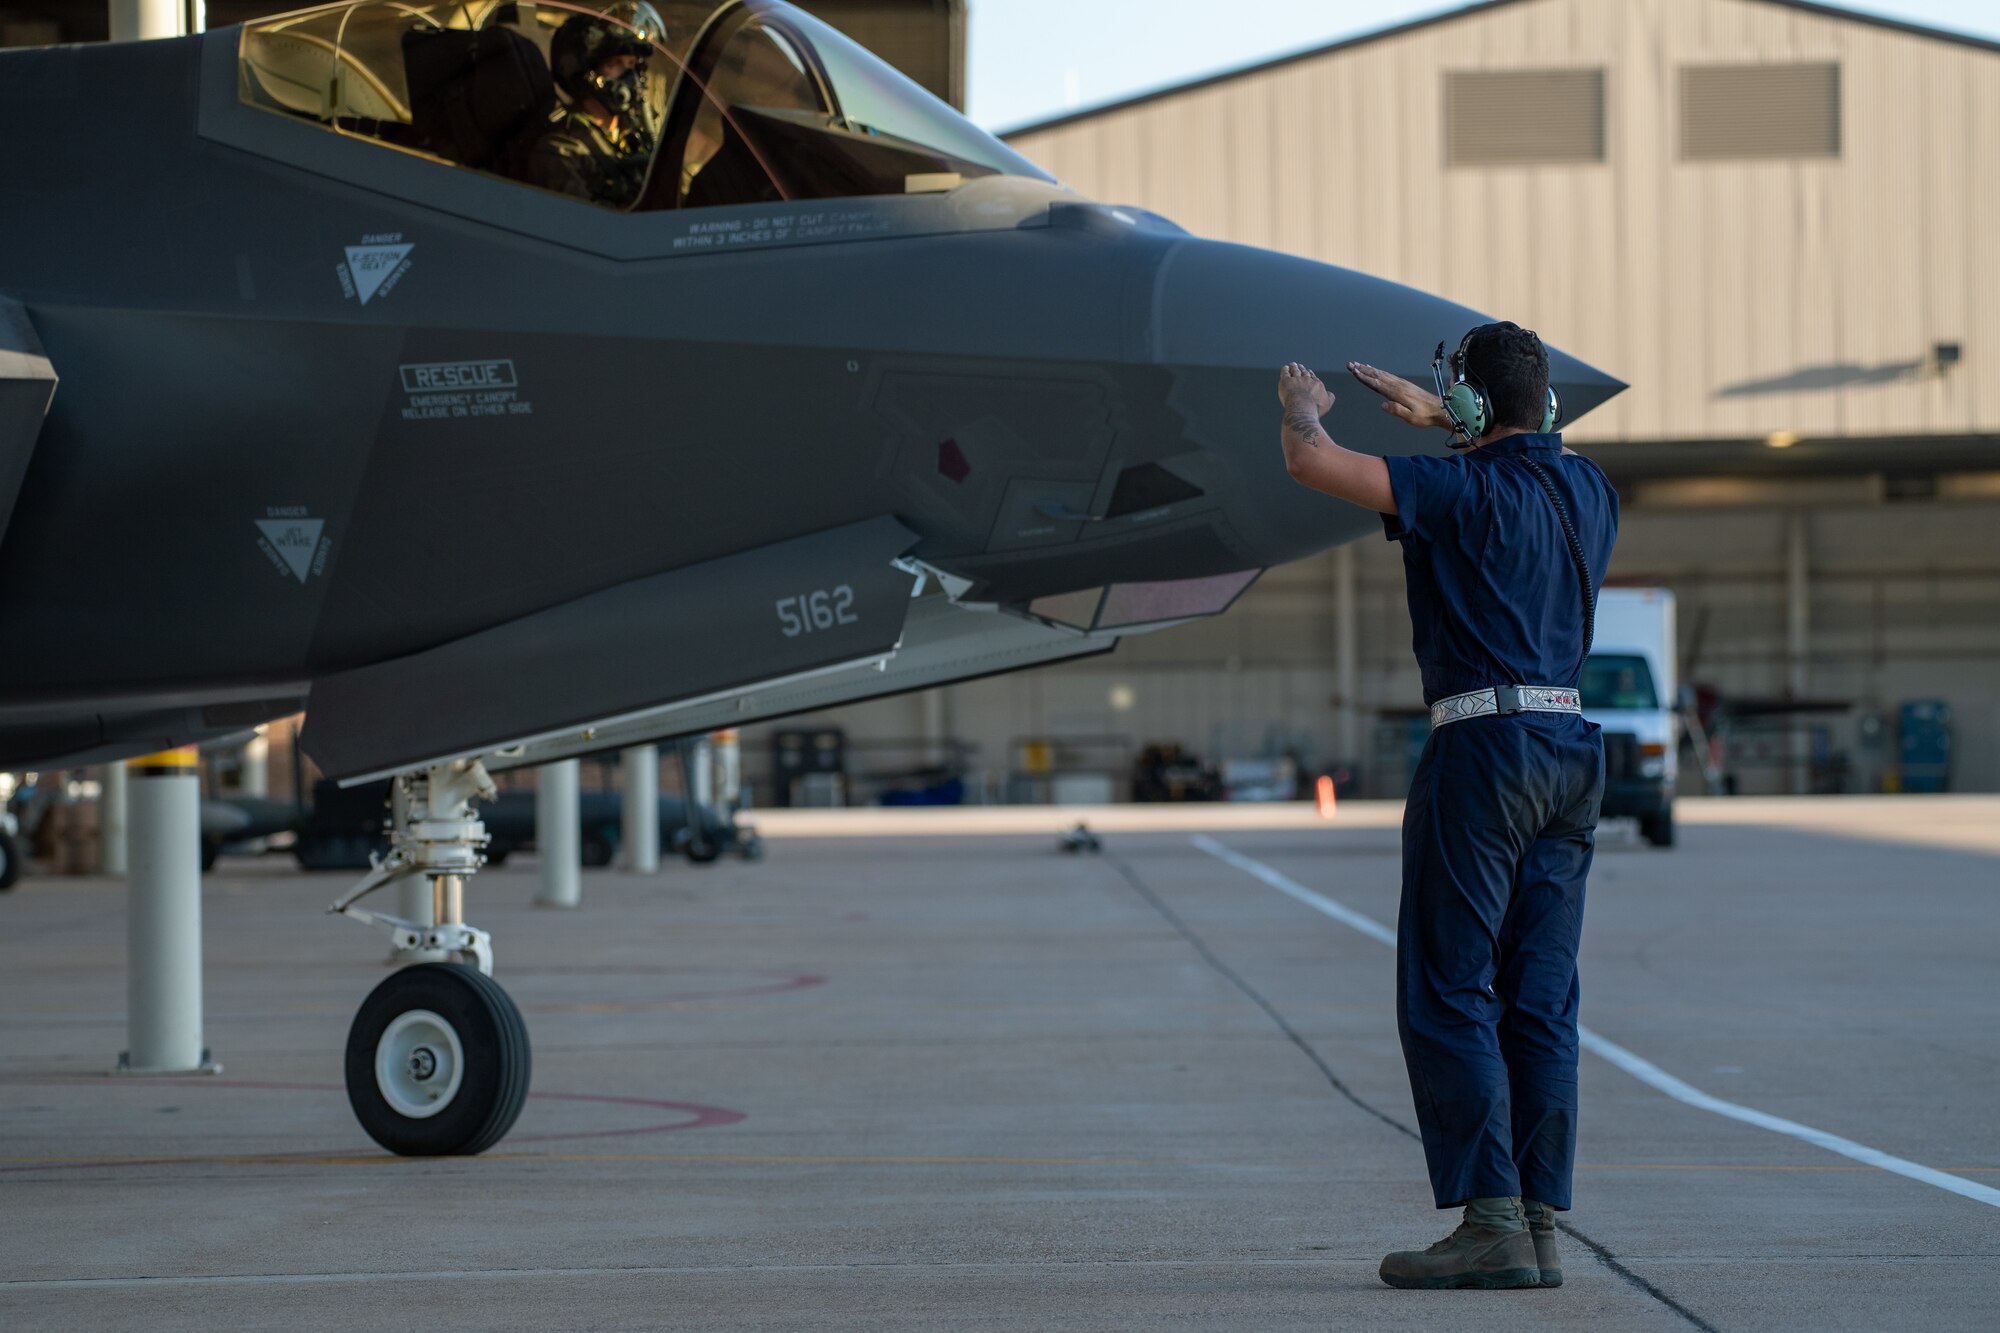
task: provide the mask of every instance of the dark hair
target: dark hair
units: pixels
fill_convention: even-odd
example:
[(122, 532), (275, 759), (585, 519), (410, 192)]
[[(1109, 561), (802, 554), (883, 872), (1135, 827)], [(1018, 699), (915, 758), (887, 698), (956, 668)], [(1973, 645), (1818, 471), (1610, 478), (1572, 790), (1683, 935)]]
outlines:
[(1481, 326), (1468, 335), (1463, 348), (1469, 377), (1484, 387), (1492, 408), (1493, 428), (1517, 427), (1531, 432), (1539, 429), (1546, 413), (1549, 387), (1549, 368), (1546, 350), (1537, 334), (1509, 321)]

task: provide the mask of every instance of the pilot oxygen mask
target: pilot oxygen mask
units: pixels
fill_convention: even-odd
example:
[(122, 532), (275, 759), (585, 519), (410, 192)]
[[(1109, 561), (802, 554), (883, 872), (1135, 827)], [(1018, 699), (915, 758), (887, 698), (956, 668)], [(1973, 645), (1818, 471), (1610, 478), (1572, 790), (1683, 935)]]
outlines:
[[(642, 0), (625, 0), (598, 14), (579, 14), (566, 21), (553, 36), (550, 49), (551, 71), (555, 83), (577, 104), (591, 99), (634, 130), (650, 145), (649, 108), (646, 95), (647, 66), (655, 43), (664, 40), (665, 25), (652, 5)], [(614, 72), (614, 62), (623, 55), (633, 59), (630, 69)]]

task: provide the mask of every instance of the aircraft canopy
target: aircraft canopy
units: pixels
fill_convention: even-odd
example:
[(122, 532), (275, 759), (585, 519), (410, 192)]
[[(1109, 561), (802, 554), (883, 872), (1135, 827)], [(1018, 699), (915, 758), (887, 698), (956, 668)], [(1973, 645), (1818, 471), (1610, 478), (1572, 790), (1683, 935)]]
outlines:
[(776, 0), (599, 0), (595, 3), (501, 0), (430, 4), (358, 0), (246, 24), (240, 47), (240, 95), (251, 105), (397, 150), (629, 212), (944, 191), (981, 176), (1051, 177), (832, 27)]

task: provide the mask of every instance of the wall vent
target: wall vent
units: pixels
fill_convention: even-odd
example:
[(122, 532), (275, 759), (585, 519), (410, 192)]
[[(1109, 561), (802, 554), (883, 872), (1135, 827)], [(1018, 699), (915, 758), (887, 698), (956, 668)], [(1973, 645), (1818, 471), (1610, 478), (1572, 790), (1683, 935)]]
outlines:
[(1840, 68), (1836, 63), (1683, 66), (1680, 79), (1681, 158), (1685, 161), (1759, 160), (1839, 157), (1841, 149)]
[(1605, 75), (1602, 69), (1570, 69), (1446, 72), (1445, 81), (1446, 167), (1465, 168), (1595, 163), (1605, 160)]

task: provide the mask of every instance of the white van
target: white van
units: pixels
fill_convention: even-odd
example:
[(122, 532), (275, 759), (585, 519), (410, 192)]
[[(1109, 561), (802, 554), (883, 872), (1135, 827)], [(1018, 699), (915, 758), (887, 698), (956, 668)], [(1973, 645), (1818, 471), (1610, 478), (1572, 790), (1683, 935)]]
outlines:
[(1635, 817), (1646, 840), (1660, 847), (1674, 842), (1673, 804), (1677, 775), (1677, 711), (1675, 600), (1671, 590), (1656, 588), (1604, 588), (1597, 606), (1594, 643), (1581, 676), (1584, 715), (1603, 728), (1606, 779), (1602, 816)]

